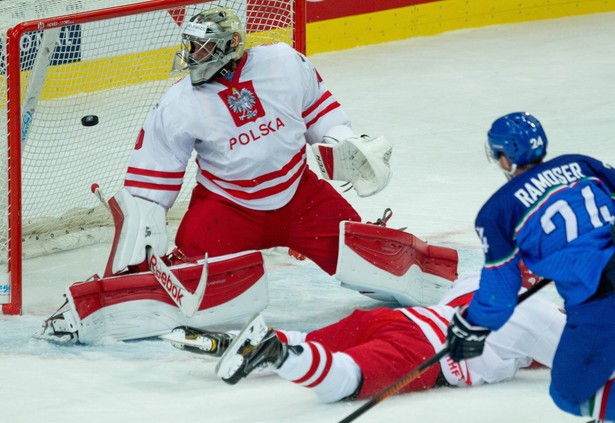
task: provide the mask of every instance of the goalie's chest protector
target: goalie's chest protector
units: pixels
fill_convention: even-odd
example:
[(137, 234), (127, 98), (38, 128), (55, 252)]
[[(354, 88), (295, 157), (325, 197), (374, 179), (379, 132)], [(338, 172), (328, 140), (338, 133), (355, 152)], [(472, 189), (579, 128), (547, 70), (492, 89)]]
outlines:
[(302, 69), (290, 54), (297, 55), (288, 46), (272, 45), (250, 49), (244, 55), (231, 79), (219, 78), (213, 83), (205, 84), (194, 91), (202, 116), (198, 127), (193, 129), (197, 141), (195, 145), (199, 170), (196, 180), (210, 190), (251, 209), (268, 210), (284, 206), (293, 196), (306, 166), (306, 145), (305, 136), (306, 126), (302, 117), (303, 109)]

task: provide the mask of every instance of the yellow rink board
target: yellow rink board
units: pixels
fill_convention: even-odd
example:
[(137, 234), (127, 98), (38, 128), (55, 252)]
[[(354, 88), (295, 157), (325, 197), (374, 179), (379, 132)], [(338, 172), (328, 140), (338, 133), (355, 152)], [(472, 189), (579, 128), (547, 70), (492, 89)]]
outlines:
[(443, 0), (406, 7), (366, 14), (320, 21), (308, 24), (306, 42), (308, 55), (324, 52), (347, 49), (358, 46), (380, 43), (410, 38), (416, 36), (426, 36), (454, 30), (500, 24), (507, 24), (611, 11), (615, 11), (615, 0)]

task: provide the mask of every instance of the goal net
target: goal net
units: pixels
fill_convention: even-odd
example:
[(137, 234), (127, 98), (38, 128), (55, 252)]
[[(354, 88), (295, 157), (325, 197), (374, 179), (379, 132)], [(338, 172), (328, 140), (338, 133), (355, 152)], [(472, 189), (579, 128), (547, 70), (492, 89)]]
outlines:
[[(22, 259), (64, 250), (113, 239), (112, 217), (90, 191), (93, 183), (112, 196), (122, 185), (129, 157), (145, 116), (161, 95), (181, 76), (171, 72), (174, 55), (179, 48), (182, 23), (197, 13), (214, 6), (232, 7), (244, 23), (248, 34), (247, 47), (264, 43), (285, 42), (304, 52), (305, 28), (304, 0), (147, 1), (138, 3), (125, 0), (5, 0), (0, 3), (0, 105), (0, 129), (5, 145), (0, 151), (0, 303), (4, 314), (20, 314), (22, 310)], [(183, 188), (175, 206), (169, 211), (168, 220), (179, 219), (183, 213), (193, 187), (196, 167), (193, 163), (187, 171)], [(81, 123), (84, 116), (98, 117), (98, 124), (86, 126)]]

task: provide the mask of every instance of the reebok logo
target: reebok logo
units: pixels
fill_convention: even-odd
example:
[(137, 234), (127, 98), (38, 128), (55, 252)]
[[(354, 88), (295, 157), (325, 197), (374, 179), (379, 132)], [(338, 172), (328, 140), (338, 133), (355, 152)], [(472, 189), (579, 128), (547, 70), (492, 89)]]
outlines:
[(152, 256), (149, 263), (150, 270), (154, 273), (154, 276), (158, 279), (165, 290), (177, 303), (179, 305), (181, 305), (181, 301), (184, 295), (183, 289), (177, 286), (173, 283), (171, 275), (170, 275), (159, 267), (156, 257)]

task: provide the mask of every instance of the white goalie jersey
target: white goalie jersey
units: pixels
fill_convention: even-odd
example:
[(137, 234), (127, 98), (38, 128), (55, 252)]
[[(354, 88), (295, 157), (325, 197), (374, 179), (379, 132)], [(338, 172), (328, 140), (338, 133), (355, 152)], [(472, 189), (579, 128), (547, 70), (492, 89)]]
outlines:
[(231, 79), (219, 78), (212, 82), (193, 88), (189, 78), (183, 78), (167, 92), (149, 114), (145, 121), (129, 163), (125, 186), (132, 195), (158, 203), (167, 208), (173, 204), (179, 193), (192, 152), (196, 151), (198, 168), (197, 181), (211, 191), (251, 209), (268, 210), (282, 207), (292, 198), (307, 164), (306, 157), (306, 144), (320, 143), (329, 129), (338, 125), (350, 125), (349, 119), (323, 83), (313, 65), (303, 56), (284, 43), (255, 47), (246, 51)]

